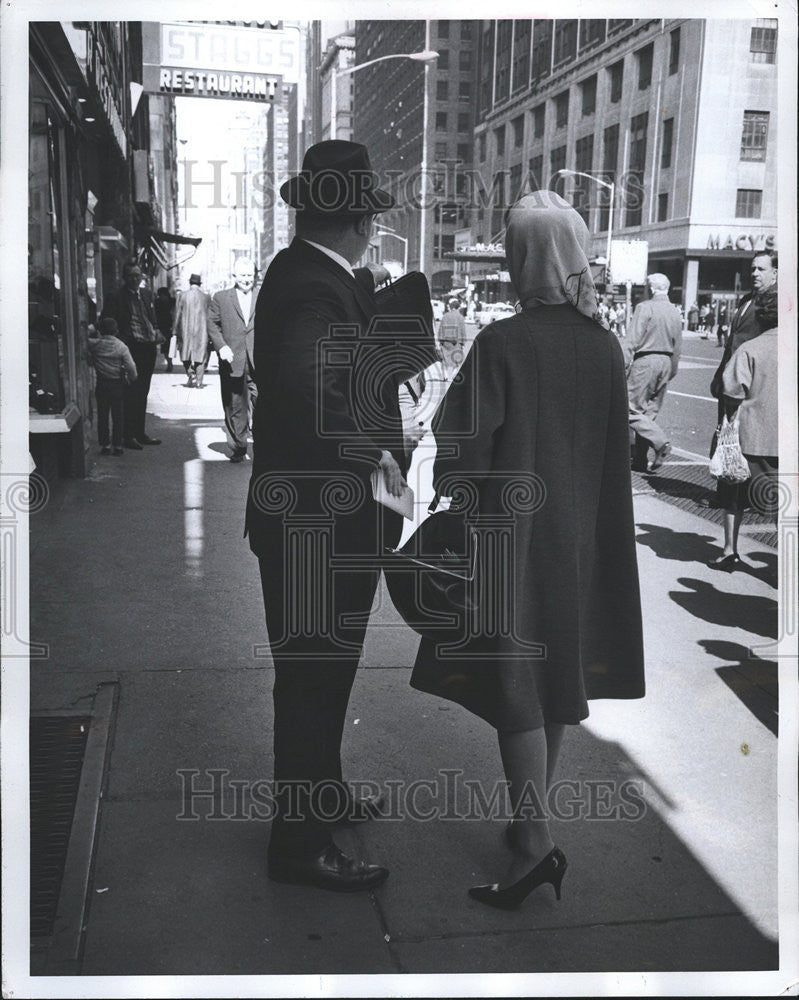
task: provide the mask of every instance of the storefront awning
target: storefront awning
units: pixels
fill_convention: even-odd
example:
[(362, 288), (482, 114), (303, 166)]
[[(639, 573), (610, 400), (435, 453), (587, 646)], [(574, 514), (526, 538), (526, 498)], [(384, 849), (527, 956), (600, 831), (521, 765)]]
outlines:
[(184, 245), (190, 245), (196, 248), (202, 241), (202, 237), (192, 237), (155, 230), (151, 230), (148, 235), (158, 241), (164, 243), (170, 243)]
[[(147, 253), (153, 262), (165, 270), (170, 270), (184, 263), (191, 258), (201, 242), (203, 238), (186, 236), (155, 230), (148, 230), (148, 240)], [(190, 246), (195, 249), (177, 261), (170, 262), (164, 243), (170, 243), (180, 245)]]

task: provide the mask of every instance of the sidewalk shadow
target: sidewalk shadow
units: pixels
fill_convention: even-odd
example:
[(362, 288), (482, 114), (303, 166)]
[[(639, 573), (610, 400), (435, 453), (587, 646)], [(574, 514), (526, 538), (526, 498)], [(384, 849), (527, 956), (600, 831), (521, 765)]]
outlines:
[(707, 639), (699, 641), (699, 645), (709, 654), (725, 661), (727, 665), (715, 668), (717, 674), (753, 715), (776, 736), (778, 736), (778, 666), (776, 662), (762, 659), (740, 644), (728, 641)]
[(683, 479), (654, 474), (643, 477), (644, 481), (654, 490), (658, 493), (663, 493), (675, 499), (688, 499), (697, 502), (709, 494), (708, 488), (702, 484), (697, 484)]
[[(776, 552), (760, 551), (746, 554), (746, 561), (742, 563), (741, 571), (775, 589), (778, 587), (778, 557)], [(761, 567), (756, 567), (751, 564), (752, 559), (765, 564)]]
[(647, 524), (638, 524), (643, 533), (636, 535), (636, 541), (651, 548), (656, 555), (662, 558), (688, 562), (706, 562), (718, 554), (718, 538), (711, 535), (676, 531), (666, 526)]
[(669, 591), (672, 600), (691, 614), (711, 624), (727, 628), (737, 628), (773, 639), (777, 639), (777, 601), (771, 598), (731, 593), (719, 590), (709, 582), (688, 578), (678, 578), (677, 583), (694, 592)]

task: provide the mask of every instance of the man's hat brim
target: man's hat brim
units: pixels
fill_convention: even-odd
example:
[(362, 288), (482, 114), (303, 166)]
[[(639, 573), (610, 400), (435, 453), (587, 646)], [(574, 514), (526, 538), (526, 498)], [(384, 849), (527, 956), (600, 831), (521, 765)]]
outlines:
[(376, 214), (390, 210), (396, 203), (394, 198), (386, 191), (376, 186), (377, 175), (370, 171), (340, 172), (330, 169), (310, 175), (304, 171), (286, 181), (279, 189), (282, 200), (296, 210), (334, 216)]

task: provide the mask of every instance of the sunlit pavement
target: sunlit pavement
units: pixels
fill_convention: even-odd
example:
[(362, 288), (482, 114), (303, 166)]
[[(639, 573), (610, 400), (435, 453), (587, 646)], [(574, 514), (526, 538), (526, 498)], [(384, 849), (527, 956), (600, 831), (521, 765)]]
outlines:
[[(646, 494), (635, 498), (649, 688), (643, 701), (592, 703), (590, 719), (567, 735), (558, 778), (569, 781), (576, 818), (555, 820), (553, 830), (570, 863), (561, 903), (540, 889), (515, 914), (490, 910), (467, 898), (467, 886), (499, 876), (506, 861), (501, 820), (475, 822), (449, 814), (442, 800), (431, 817), (369, 823), (337, 836), (343, 847), (389, 866), (392, 877), (372, 895), (343, 896), (270, 883), (263, 872), (268, 823), (238, 814), (230, 786), (216, 797), (220, 818), (178, 819), (186, 810), (184, 771), (193, 771), (196, 791), (211, 789), (213, 771), (244, 782), (271, 778), (271, 675), (256, 562), (242, 537), (244, 501), (251, 465), (229, 463), (216, 375), (203, 390), (187, 390), (178, 373), (154, 377), (147, 428), (164, 442), (143, 452), (100, 458), (88, 479), (60, 483), (46, 508), (31, 517), (31, 638), (50, 644), (49, 657), (30, 666), (33, 710), (90, 703), (98, 682), (117, 683), (119, 696), (93, 875), (82, 972), (91, 975), (581, 971), (774, 968), (777, 960), (776, 785), (776, 552), (744, 537), (747, 572), (715, 574), (704, 562), (718, 552), (719, 528)], [(439, 782), (416, 800), (424, 811), (449, 772), (480, 782), (487, 794), (502, 775), (493, 731), (458, 707), (411, 690), (407, 682), (419, 639), (399, 619), (380, 587), (344, 734), (345, 771), (352, 780)], [(426, 438), (411, 471), (420, 518), (431, 487), (432, 438)], [(627, 820), (618, 811), (618, 790), (625, 781), (639, 789), (645, 806)], [(206, 818), (211, 803), (201, 796), (196, 813)]]

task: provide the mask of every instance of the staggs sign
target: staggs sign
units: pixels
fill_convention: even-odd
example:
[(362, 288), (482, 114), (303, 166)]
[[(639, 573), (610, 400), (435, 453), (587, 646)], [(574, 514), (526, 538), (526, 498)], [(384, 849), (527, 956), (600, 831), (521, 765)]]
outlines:
[(300, 66), (299, 31), (255, 29), (222, 25), (185, 22), (153, 23), (143, 24), (143, 83), (148, 92), (181, 96), (246, 99), (264, 102), (272, 100), (281, 78), (288, 82), (298, 82)]

